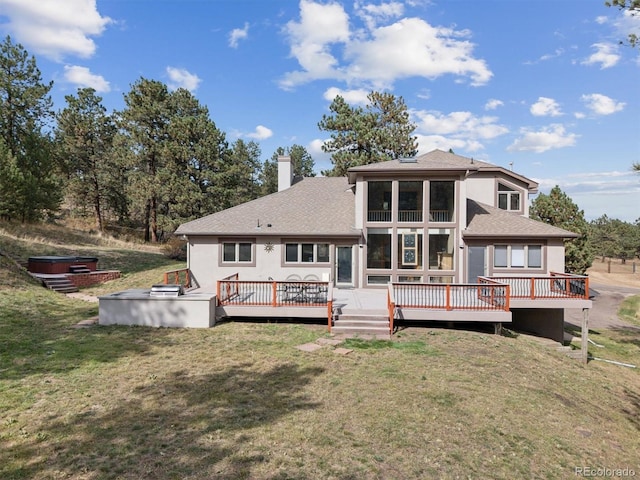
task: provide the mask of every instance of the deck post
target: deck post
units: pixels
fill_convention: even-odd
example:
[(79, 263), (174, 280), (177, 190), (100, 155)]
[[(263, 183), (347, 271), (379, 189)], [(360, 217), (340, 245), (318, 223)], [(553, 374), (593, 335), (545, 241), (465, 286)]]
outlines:
[(169, 282), (168, 281), (168, 272), (165, 272), (164, 275), (164, 280), (163, 278), (164, 282), (163, 282), (166, 286)]
[(277, 306), (277, 281), (273, 281), (272, 284), (272, 306), (275, 307)]
[(587, 364), (588, 362), (588, 332), (589, 308), (583, 308), (583, 315), (581, 327), (581, 357), (582, 363)]
[(532, 277), (530, 280), (530, 297), (533, 301), (535, 298), (535, 278)]

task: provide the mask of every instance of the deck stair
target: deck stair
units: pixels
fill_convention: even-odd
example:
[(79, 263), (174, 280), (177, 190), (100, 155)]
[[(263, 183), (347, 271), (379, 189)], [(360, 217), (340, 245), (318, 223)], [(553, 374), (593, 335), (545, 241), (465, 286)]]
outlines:
[(344, 338), (358, 337), (365, 338), (390, 339), (389, 322), (388, 313), (384, 310), (343, 309), (338, 311), (334, 316), (334, 320), (331, 332), (336, 336)]
[(43, 283), (45, 287), (60, 293), (71, 293), (79, 291), (77, 287), (64, 275), (48, 275), (45, 277), (39, 277)]
[(69, 268), (69, 272), (71, 273), (78, 274), (82, 273), (83, 274), (87, 273), (91, 273), (91, 270), (85, 265), (70, 265)]

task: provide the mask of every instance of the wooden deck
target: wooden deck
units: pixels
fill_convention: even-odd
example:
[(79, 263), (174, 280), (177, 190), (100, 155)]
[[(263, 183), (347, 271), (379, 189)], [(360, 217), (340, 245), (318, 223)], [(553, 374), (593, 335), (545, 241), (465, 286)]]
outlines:
[[(592, 305), (589, 295), (588, 277), (561, 273), (553, 273), (547, 276), (521, 277), (512, 276), (492, 277), (478, 277), (478, 283), (468, 284), (427, 284), (395, 283), (389, 284), (387, 289), (335, 289), (330, 282), (306, 281), (250, 281), (240, 280), (237, 274), (218, 281), (216, 295), (216, 318), (250, 317), (263, 318), (315, 318), (326, 322), (330, 332), (339, 316), (349, 312), (357, 312), (379, 318), (387, 318), (389, 334), (393, 334), (395, 322), (404, 320), (438, 322), (486, 322), (495, 324), (497, 329), (501, 324), (511, 323), (514, 313), (538, 309), (552, 313), (568, 309), (582, 309), (584, 313), (583, 330), (583, 349), (585, 353), (588, 328), (588, 311)], [(190, 279), (187, 271), (183, 278)], [(175, 279), (179, 273), (171, 272)]]

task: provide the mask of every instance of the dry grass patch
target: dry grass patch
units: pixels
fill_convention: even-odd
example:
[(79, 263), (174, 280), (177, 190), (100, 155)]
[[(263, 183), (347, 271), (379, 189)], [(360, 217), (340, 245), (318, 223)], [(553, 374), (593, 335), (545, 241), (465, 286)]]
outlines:
[[(73, 328), (79, 321), (97, 315), (97, 306), (40, 289), (0, 263), (5, 286), (0, 295), (0, 479), (272, 479), (573, 478), (575, 466), (630, 468), (640, 473), (637, 454), (640, 449), (640, 373), (634, 370), (593, 361), (586, 367), (528, 336), (505, 336), (461, 330), (406, 328), (390, 342), (349, 341), (350, 355), (338, 355), (328, 346), (309, 354), (294, 348), (326, 335), (326, 326), (314, 325), (229, 322), (204, 330), (107, 327)], [(89, 292), (97, 293), (156, 283), (159, 274), (177, 264), (145, 250), (81, 244), (64, 247), (122, 265), (126, 277)], [(605, 330), (596, 339), (626, 359), (638, 354), (637, 339)], [(22, 256), (48, 252), (48, 242), (0, 235), (0, 251), (7, 246)]]
[(464, 331), (407, 329), (392, 343), (349, 342), (352, 353), (342, 357), (326, 347), (312, 353), (301, 352), (294, 347), (325, 335), (323, 325), (226, 323), (209, 330), (177, 330), (99, 326), (75, 331), (60, 319), (39, 340), (37, 361), (3, 359), (1, 380), (3, 423), (0, 438), (0, 474), (1, 478), (154, 479), (186, 478), (259, 479), (312, 478), (449, 478), (490, 476), (494, 478), (540, 477), (568, 478), (576, 465), (637, 466), (640, 385), (637, 372), (599, 363), (586, 367), (526, 337), (509, 338)]

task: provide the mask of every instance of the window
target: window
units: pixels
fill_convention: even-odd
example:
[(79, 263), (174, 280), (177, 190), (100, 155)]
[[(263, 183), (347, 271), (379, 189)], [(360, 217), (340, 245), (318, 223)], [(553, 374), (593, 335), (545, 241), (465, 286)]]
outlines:
[(252, 243), (246, 242), (223, 242), (223, 262), (228, 263), (252, 263)]
[(400, 275), (398, 278), (398, 282), (403, 283), (422, 283), (423, 276), (419, 276), (405, 275)]
[(429, 244), (429, 269), (448, 270), (454, 270), (454, 244), (455, 238), (451, 229), (428, 229), (429, 236), (428, 240)]
[(422, 269), (423, 263), (423, 237), (422, 230), (399, 229), (397, 233), (397, 258), (397, 265), (399, 269)]
[(398, 202), (398, 222), (422, 222), (423, 184), (421, 181), (399, 181)]
[(381, 229), (369, 229), (367, 236), (367, 268), (382, 269), (391, 269), (391, 234)]
[(455, 183), (452, 181), (431, 181), (429, 187), (429, 222), (453, 222), (454, 213)]
[(539, 245), (528, 245), (528, 268), (542, 268), (542, 247)]
[(287, 243), (285, 246), (285, 263), (325, 263), (329, 262), (329, 244), (295, 243)]
[(499, 268), (542, 268), (542, 245), (494, 245), (494, 267)]
[(452, 276), (430, 276), (429, 279), (429, 283), (442, 284), (450, 284), (454, 283), (454, 277)]
[(392, 204), (392, 181), (372, 181), (368, 183), (368, 195), (367, 206), (368, 210), (367, 217), (368, 221), (373, 222), (390, 222), (392, 218), (391, 216)]
[(367, 278), (367, 283), (370, 285), (384, 285), (388, 284), (391, 280), (391, 276), (381, 275), (368, 275)]
[(498, 207), (501, 209), (511, 211), (520, 211), (520, 199), (521, 197), (520, 192), (501, 183), (498, 183)]

